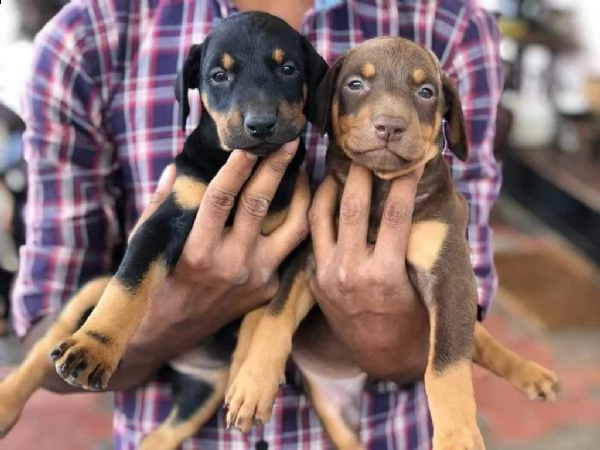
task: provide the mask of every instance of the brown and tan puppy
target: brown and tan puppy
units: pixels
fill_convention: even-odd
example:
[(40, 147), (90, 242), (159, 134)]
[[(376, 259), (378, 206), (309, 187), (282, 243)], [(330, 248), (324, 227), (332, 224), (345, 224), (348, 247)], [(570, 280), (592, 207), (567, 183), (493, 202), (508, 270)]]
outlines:
[[(409, 277), (430, 315), (430, 340), (428, 362), (424, 380), (434, 427), (433, 448), (437, 450), (478, 450), (485, 448), (477, 423), (471, 371), (473, 361), (506, 379), (533, 399), (554, 400), (558, 384), (556, 375), (540, 366), (523, 359), (495, 341), (477, 321), (477, 292), (465, 232), (468, 215), (467, 203), (454, 187), (447, 164), (441, 154), (444, 143), (442, 125), (444, 117), (448, 122), (448, 146), (461, 161), (467, 160), (468, 152), (464, 118), (458, 94), (451, 80), (441, 71), (439, 63), (431, 52), (405, 39), (388, 37), (370, 40), (355, 48), (331, 67), (320, 86), (318, 97), (325, 99), (317, 122), (330, 138), (327, 160), (329, 173), (343, 186), (352, 161), (365, 166), (374, 173), (368, 240), (375, 241), (385, 201), (393, 179), (425, 167), (418, 186), (406, 259)], [(247, 319), (245, 324), (254, 331), (240, 338), (239, 347), (244, 350), (235, 354), (231, 382), (227, 395), (230, 422), (242, 430), (269, 419), (278, 385), (282, 378), (287, 358), (291, 353), (302, 374), (309, 397), (334, 445), (340, 449), (363, 449), (358, 433), (360, 396), (367, 378), (332, 342), (334, 337), (323, 320), (303, 323), (294, 339), (295, 330), (316, 303), (307, 284), (314, 268), (310, 252), (296, 266), (301, 275), (294, 278), (293, 295), (287, 299), (275, 299), (262, 317), (252, 323)]]

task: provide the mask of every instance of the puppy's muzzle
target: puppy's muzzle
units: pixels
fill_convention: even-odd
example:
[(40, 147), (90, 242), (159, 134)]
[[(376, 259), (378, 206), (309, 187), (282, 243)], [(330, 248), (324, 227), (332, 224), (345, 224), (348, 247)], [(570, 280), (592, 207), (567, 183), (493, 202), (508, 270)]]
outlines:
[(247, 133), (254, 138), (263, 139), (273, 134), (277, 121), (277, 117), (274, 115), (262, 115), (250, 114), (245, 117), (244, 123), (244, 127)]

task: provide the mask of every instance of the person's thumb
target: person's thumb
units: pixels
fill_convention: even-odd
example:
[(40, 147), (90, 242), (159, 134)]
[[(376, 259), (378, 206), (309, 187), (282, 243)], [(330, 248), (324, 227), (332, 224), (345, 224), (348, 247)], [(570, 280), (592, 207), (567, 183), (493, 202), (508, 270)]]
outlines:
[(164, 170), (159, 180), (155, 191), (152, 196), (129, 235), (128, 241), (131, 239), (138, 227), (154, 213), (159, 206), (170, 193), (176, 177), (176, 170), (175, 165), (171, 162)]

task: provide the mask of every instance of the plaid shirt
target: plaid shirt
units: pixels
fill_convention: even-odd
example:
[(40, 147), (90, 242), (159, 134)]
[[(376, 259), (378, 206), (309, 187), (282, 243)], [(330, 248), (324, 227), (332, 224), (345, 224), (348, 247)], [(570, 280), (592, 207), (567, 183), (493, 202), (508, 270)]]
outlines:
[[(181, 0), (84, 0), (72, 2), (39, 34), (32, 73), (27, 83), (23, 114), (28, 127), (24, 139), (29, 171), (29, 199), (27, 207), (27, 243), (21, 250), (21, 265), (14, 295), (14, 324), (22, 337), (41, 316), (57, 311), (82, 282), (113, 265), (113, 251), (148, 202), (162, 170), (183, 146), (184, 135), (179, 128), (173, 90), (175, 77), (191, 44), (202, 41), (215, 22), (236, 10), (230, 0), (185, 1)], [(496, 112), (502, 85), (498, 32), (494, 19), (470, 0), (317, 0), (304, 19), (302, 30), (329, 64), (362, 40), (380, 35), (400, 35), (430, 47), (439, 57), (444, 69), (459, 83), (472, 153), (466, 164), (458, 162), (445, 150), (458, 189), (467, 197), (471, 208), (468, 229), (472, 261), (477, 279), (480, 306), (486, 310), (496, 286), (488, 215), (500, 187), (500, 172), (492, 151)], [(371, 385), (363, 394), (361, 436), (370, 449), (425, 449), (430, 447), (431, 427), (423, 383), (399, 387), (386, 381)], [(276, 402), (272, 421), (247, 435), (224, 429), (224, 415), (220, 410), (193, 440), (186, 442), (184, 449), (212, 448), (233, 449), (251, 448), (262, 435), (276, 449), (322, 449), (330, 445), (298, 384), (291, 383), (284, 387)], [(171, 401), (169, 389), (158, 379), (141, 388), (115, 394), (115, 449), (133, 449), (144, 434), (167, 416)], [(326, 143), (309, 124), (306, 134), (308, 157), (306, 167), (314, 181), (323, 177)], [(190, 98), (192, 110), (187, 132), (199, 121), (198, 98)]]

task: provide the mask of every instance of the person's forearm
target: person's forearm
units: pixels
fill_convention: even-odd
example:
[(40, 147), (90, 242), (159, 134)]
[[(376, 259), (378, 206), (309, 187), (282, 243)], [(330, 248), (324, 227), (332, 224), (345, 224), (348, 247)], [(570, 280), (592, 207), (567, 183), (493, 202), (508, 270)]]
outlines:
[[(151, 378), (164, 362), (159, 353), (155, 353), (151, 355), (139, 348), (133, 346), (126, 354), (119, 368), (111, 379), (109, 384), (107, 390), (112, 391), (124, 390), (137, 387), (148, 381)], [(49, 390), (53, 392), (62, 394), (88, 392), (80, 388), (70, 385), (59, 377), (52, 364), (48, 364), (46, 372), (41, 387)], [(35, 325), (26, 336), (24, 340), (24, 344), (27, 350), (31, 352), (34, 347), (46, 333), (56, 318), (55, 316), (47, 316)], [(49, 353), (45, 347), (42, 351), (47, 354), (47, 361), (49, 361)]]

